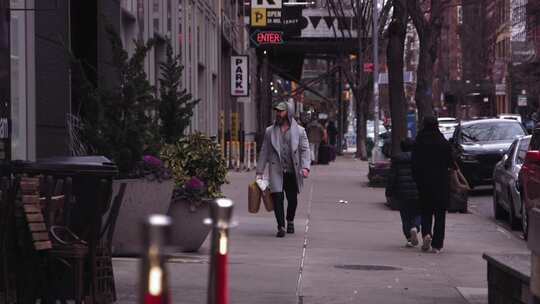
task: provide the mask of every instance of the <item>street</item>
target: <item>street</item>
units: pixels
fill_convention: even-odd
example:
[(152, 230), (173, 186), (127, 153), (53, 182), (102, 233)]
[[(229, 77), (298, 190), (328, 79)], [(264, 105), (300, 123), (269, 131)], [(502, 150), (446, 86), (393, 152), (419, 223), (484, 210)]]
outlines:
[[(402, 235), (399, 213), (386, 207), (383, 188), (367, 188), (367, 164), (347, 156), (328, 166), (315, 166), (302, 194), (296, 220), (297, 232), (282, 239), (275, 238), (275, 221), (272, 214), (261, 210), (259, 214), (249, 214), (247, 210), (247, 186), (254, 176), (254, 172), (233, 172), (229, 174), (230, 183), (224, 187), (226, 195), (236, 201), (235, 218), (240, 224), (231, 231), (229, 289), (231, 303), (415, 303), (487, 303), (487, 282), (486, 263), (482, 258), (482, 253), (527, 253), (526, 244), (514, 233), (509, 233), (503, 224), (495, 223), (489, 214), (490, 202), (489, 192), (481, 192), (472, 197), (471, 214), (448, 214), (445, 250), (440, 254), (423, 253), (417, 248), (404, 248), (405, 240)], [(169, 263), (169, 282), (174, 303), (204, 303), (206, 299), (206, 280), (208, 272), (208, 243), (196, 254), (176, 253)], [(119, 303), (137, 303), (138, 259), (114, 259), (114, 265)], [(342, 199), (349, 203), (337, 203)]]

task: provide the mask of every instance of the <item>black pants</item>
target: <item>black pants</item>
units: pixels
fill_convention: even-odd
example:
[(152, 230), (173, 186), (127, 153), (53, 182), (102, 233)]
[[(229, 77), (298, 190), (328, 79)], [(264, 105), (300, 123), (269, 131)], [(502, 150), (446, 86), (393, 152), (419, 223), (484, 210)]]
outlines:
[(274, 205), (274, 211), (278, 226), (279, 227), (285, 227), (284, 202), (284, 196), (286, 195), (288, 203), (287, 206), (287, 215), (286, 217), (287, 221), (294, 221), (296, 211), (297, 207), (297, 201), (298, 189), (296, 181), (296, 177), (294, 173), (284, 173), (283, 178), (283, 192), (272, 193), (272, 197)]
[(417, 231), (420, 231), (421, 221), (421, 217), (416, 213), (409, 210), (400, 210), (400, 214), (402, 222), (402, 226), (403, 232), (407, 240), (411, 238), (411, 232), (410, 232), (412, 228), (417, 228)]
[[(444, 244), (445, 230), (446, 209), (437, 208), (433, 208), (428, 206), (422, 206), (422, 218), (421, 227), (423, 236), (430, 235), (432, 236), (432, 247), (436, 249), (442, 249)], [(434, 225), (433, 223), (433, 219), (435, 220)], [(433, 225), (434, 226), (433, 231), (432, 229)]]

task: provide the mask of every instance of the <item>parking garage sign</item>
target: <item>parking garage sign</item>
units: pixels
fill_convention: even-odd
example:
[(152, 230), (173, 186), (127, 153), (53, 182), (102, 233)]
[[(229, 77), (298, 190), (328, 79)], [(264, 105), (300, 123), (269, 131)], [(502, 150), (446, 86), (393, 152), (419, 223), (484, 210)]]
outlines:
[(241, 56), (231, 56), (231, 95), (235, 97), (245, 97), (249, 96), (249, 84), (248, 80), (249, 64), (249, 60), (248, 56), (243, 55)]
[(281, 16), (282, 4), (282, 0), (251, 0), (251, 6), (250, 23), (251, 27), (257, 27), (259, 28), (281, 26), (282, 20)]

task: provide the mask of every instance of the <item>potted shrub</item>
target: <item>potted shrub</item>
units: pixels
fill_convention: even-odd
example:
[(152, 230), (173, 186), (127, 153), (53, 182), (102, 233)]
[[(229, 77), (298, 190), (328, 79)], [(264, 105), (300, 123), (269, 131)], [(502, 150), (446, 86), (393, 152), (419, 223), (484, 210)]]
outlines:
[(172, 231), (172, 242), (183, 251), (197, 251), (203, 243), (211, 228), (202, 222), (209, 216), (209, 201), (221, 196), (221, 187), (226, 181), (227, 170), (225, 160), (222, 155), (219, 145), (207, 136), (200, 133), (195, 133), (181, 138), (174, 144), (165, 146), (161, 153), (161, 157), (172, 171), (176, 186), (168, 214), (173, 220)]
[(149, 214), (167, 212), (171, 200), (174, 183), (161, 161), (156, 157), (163, 141), (158, 126), (159, 120), (156, 114), (159, 107), (159, 100), (155, 96), (156, 89), (149, 82), (144, 69), (145, 58), (155, 43), (152, 39), (147, 42), (135, 41), (135, 51), (131, 56), (124, 50), (120, 37), (110, 26), (107, 30), (112, 50), (112, 63), (115, 81), (108, 83), (103, 87), (96, 87), (86, 76), (82, 63), (72, 57), (72, 72), (75, 78), (74, 82), (79, 84), (79, 95), (81, 108), (74, 112), (80, 116), (79, 134), (83, 149), (87, 154), (102, 155), (106, 156), (115, 162), (119, 169), (118, 179), (113, 182), (113, 197), (118, 192), (121, 184), (126, 183), (127, 187), (118, 217), (113, 240), (113, 254), (118, 255), (139, 255), (141, 246), (138, 229), (132, 229)]

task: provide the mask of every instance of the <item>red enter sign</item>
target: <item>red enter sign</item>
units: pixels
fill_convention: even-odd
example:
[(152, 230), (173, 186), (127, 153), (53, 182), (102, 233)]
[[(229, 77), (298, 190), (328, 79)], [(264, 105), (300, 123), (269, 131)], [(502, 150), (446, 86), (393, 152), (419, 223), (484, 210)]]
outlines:
[(282, 37), (282, 33), (280, 32), (263, 32), (261, 33), (257, 33), (256, 38), (258, 44), (282, 44), (283, 42)]

